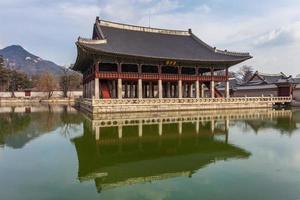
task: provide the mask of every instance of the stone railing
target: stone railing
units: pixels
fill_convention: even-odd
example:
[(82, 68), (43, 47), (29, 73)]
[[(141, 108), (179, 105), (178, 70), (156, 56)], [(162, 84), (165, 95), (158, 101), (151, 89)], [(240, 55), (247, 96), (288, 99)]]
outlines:
[(258, 102), (265, 103), (289, 103), (292, 101), (292, 97), (234, 97), (230, 98), (177, 98), (166, 98), (158, 99), (160, 98), (134, 99), (82, 99), (81, 101), (87, 104), (96, 105), (130, 105), (134, 104), (138, 105), (161, 104), (194, 104), (227, 103), (260, 103)]

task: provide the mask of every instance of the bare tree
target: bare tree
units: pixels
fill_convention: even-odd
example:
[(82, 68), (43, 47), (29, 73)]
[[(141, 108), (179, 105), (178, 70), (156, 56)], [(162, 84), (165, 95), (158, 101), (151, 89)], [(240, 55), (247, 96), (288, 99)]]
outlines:
[(243, 66), (235, 73), (235, 77), (238, 79), (239, 79), (244, 83), (245, 83), (250, 80), (250, 79), (253, 75), (254, 74), (254, 70), (252, 66), (249, 66), (245, 65)]
[(54, 75), (48, 72), (45, 72), (40, 75), (38, 80), (37, 83), (38, 84), (37, 86), (40, 91), (47, 92), (48, 94), (48, 99), (52, 97), (53, 93), (57, 88), (58, 90), (58, 82)]
[(69, 68), (67, 67), (65, 67), (61, 70), (63, 70), (63, 74), (60, 78), (60, 86), (63, 92), (63, 97), (66, 98), (67, 98), (68, 93), (70, 85), (70, 81)]
[(77, 73), (69, 69), (73, 67), (72, 66), (71, 64), (70, 67), (67, 67), (63, 68), (63, 74), (60, 78), (60, 86), (63, 92), (63, 95), (65, 98), (68, 97), (68, 92), (72, 90), (80, 89), (82, 81), (82, 76), (78, 73)]

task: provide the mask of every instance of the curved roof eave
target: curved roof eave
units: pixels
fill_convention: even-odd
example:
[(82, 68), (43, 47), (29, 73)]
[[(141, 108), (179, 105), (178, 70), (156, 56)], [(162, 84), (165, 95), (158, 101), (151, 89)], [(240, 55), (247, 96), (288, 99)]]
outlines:
[(101, 50), (97, 48), (89, 47), (93, 44), (89, 44), (89, 46), (88, 46), (83, 43), (81, 43), (77, 42), (77, 46), (78, 45), (81, 47), (89, 50), (92, 51), (97, 54), (102, 53), (109, 55), (119, 56), (128, 57), (132, 57), (142, 59), (154, 59), (163, 61), (168, 60), (173, 60), (178, 62), (191, 63), (205, 63), (209, 62), (216, 63), (235, 63), (232, 65), (234, 65), (252, 58), (252, 56), (248, 55), (250, 56), (241, 57), (236, 59), (226, 60), (215, 60), (193, 59), (176, 58), (164, 57), (152, 57), (141, 55), (137, 55), (127, 54), (115, 52), (109, 52)]

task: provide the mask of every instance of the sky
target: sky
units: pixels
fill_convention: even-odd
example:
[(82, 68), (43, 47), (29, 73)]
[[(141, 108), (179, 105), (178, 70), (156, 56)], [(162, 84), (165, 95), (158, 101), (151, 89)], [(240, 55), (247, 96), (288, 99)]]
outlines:
[[(131, 24), (162, 28), (187, 30), (191, 28), (194, 34), (212, 46), (231, 51), (250, 52), (253, 58), (242, 65), (251, 65), (256, 70), (267, 73), (276, 73), (283, 72), (289, 75), (300, 75), (300, 0), (193, 0), (48, 0), (0, 0), (1, 9), (0, 16), (0, 48), (14, 44), (19, 44), (29, 51), (41, 57), (55, 62), (61, 65), (67, 65), (75, 62), (77, 54), (75, 43), (79, 36), (91, 39), (93, 24), (97, 15), (102, 19)], [(237, 65), (231, 69), (237, 70), (241, 65)]]

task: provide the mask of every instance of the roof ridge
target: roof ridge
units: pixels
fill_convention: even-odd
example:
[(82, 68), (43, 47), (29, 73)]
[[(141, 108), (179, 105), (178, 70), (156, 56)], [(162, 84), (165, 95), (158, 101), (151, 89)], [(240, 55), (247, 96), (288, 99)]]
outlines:
[(186, 31), (184, 30), (174, 30), (158, 28), (147, 27), (143, 26), (133, 25), (122, 23), (115, 22), (104, 20), (100, 20), (98, 16), (96, 19), (96, 23), (100, 25), (101, 26), (103, 26), (115, 28), (127, 30), (137, 31), (146, 32), (156, 33), (174, 35), (189, 36), (191, 35), (191, 31), (190, 30)]
[(288, 77), (286, 75), (281, 72), (276, 74), (266, 73), (257, 71), (258, 76), (259, 75), (270, 76), (283, 76)]

